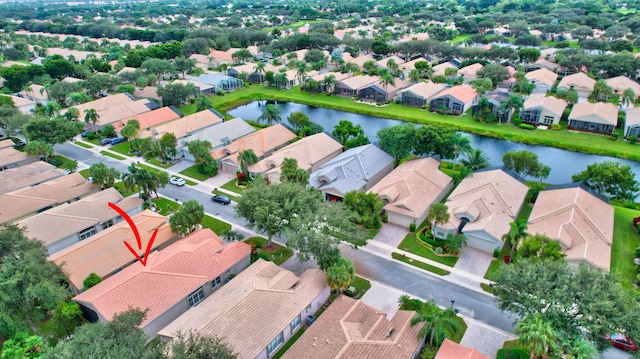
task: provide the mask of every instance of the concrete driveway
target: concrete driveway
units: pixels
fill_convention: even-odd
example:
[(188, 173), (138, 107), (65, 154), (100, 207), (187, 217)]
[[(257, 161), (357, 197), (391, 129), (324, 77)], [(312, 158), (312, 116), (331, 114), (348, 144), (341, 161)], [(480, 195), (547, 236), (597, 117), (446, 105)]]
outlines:
[(395, 248), (399, 245), (407, 234), (409, 229), (403, 227), (388, 223), (384, 223), (381, 228), (379, 232), (372, 240), (384, 243)]
[(480, 276), (484, 276), (493, 258), (492, 254), (485, 252), (475, 248), (468, 247), (464, 247), (460, 256), (454, 267), (454, 268), (476, 275)]

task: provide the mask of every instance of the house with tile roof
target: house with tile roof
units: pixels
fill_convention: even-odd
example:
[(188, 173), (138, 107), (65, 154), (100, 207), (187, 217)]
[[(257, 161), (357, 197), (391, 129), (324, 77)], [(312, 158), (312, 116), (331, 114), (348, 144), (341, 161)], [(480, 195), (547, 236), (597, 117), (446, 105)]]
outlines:
[(442, 224), (437, 224), (433, 229), (434, 235), (438, 238), (446, 238), (450, 233), (454, 234), (463, 233), (467, 239), (467, 246), (479, 249), (492, 254), (495, 249), (503, 248), (502, 236), (510, 231), (509, 223), (515, 220), (524, 202), (529, 189), (523, 181), (502, 169), (490, 169), (477, 171), (464, 179), (449, 196), (445, 204), (449, 212), (449, 222)]
[(416, 107), (427, 106), (433, 97), (446, 89), (446, 85), (444, 84), (429, 82), (419, 82), (400, 91), (398, 95), (403, 105)]
[(415, 64), (418, 62), (428, 62), (428, 60), (423, 57), (419, 57), (415, 59), (404, 63), (399, 66), (401, 71), (404, 76), (405, 79), (408, 79), (411, 71), (415, 69)]
[(387, 319), (387, 314), (379, 311), (358, 300), (340, 295), (285, 353), (282, 359), (335, 359), (339, 358), (396, 359), (413, 359), (418, 357), (422, 348), (425, 339), (419, 340), (418, 335), (421, 325), (411, 326), (411, 318), (415, 315), (414, 311), (399, 310), (391, 318)]
[(550, 61), (543, 57), (541, 57), (534, 63), (526, 66), (525, 71), (528, 72), (544, 68), (555, 73), (558, 68), (558, 66), (555, 62)]
[(364, 68), (364, 64), (369, 61), (373, 61), (374, 62), (376, 61), (372, 54), (364, 54), (366, 55), (361, 55), (355, 58), (354, 58), (350, 61), (345, 60), (345, 62), (349, 62), (358, 65), (361, 70)]
[(240, 168), (238, 157), (239, 153), (247, 149), (252, 149), (258, 159), (262, 159), (274, 152), (274, 151), (287, 145), (291, 141), (297, 137), (296, 135), (281, 124), (276, 124), (242, 137), (218, 149), (214, 149), (211, 153), (212, 157), (220, 162), (222, 170), (234, 173)]
[(311, 75), (308, 80), (313, 80), (318, 82), (320, 87), (320, 91), (321, 93), (329, 90), (323, 85), (323, 81), (329, 76), (334, 76), (334, 79), (339, 82), (351, 77), (352, 76), (350, 73), (330, 72), (331, 73), (326, 73)]
[(150, 253), (146, 267), (137, 261), (93, 287), (75, 296), (72, 300), (80, 305), (87, 319), (92, 322), (99, 321), (111, 321), (115, 315), (131, 307), (147, 310), (146, 317), (139, 327), (151, 338), (155, 337), (159, 331), (181, 315), (202, 302), (206, 298), (224, 286), (232, 276), (237, 275), (250, 264), (251, 247), (243, 242), (233, 242), (225, 245), (223, 240), (210, 229), (201, 229), (192, 233), (162, 250)]
[(135, 92), (134, 90), (133, 96), (137, 98), (144, 98), (151, 99), (159, 103), (162, 102), (162, 98), (158, 95), (156, 86), (145, 86), (145, 87), (141, 89), (136, 87)]
[[(18, 167), (0, 171), (0, 194), (11, 192), (25, 187), (34, 186), (47, 181), (64, 176), (66, 174), (65, 170), (56, 168), (55, 166), (43, 161), (39, 161)], [(0, 145), (6, 141), (0, 141)]]
[(392, 70), (392, 69), (388, 67), (388, 61), (393, 60), (396, 64), (399, 67), (405, 63), (405, 60), (395, 55), (394, 55), (382, 59), (375, 62), (375, 63), (378, 68), (381, 68), (385, 69)]
[(68, 247), (73, 244), (86, 239), (105, 229), (123, 221), (122, 217), (107, 205), (111, 202), (116, 204), (131, 216), (143, 211), (143, 200), (135, 196), (124, 198), (115, 188), (109, 188), (71, 203), (65, 203), (31, 217), (18, 222), (17, 226), (26, 228), (25, 237), (41, 241), (47, 249), (49, 255)]
[(260, 176), (272, 183), (276, 183), (280, 181), (281, 172), (280, 167), (286, 158), (292, 158), (297, 160), (298, 168), (303, 169), (309, 173), (317, 170), (325, 163), (343, 152), (343, 145), (338, 142), (322, 131), (321, 133), (305, 137), (282, 148), (276, 151), (269, 156), (248, 167), (249, 172), (252, 177)]
[(374, 145), (369, 143), (368, 145), (361, 146), (349, 149), (322, 165), (310, 175), (309, 184), (322, 192), (324, 200), (331, 201), (339, 201), (343, 199), (346, 193), (353, 191), (367, 191), (394, 169), (394, 158)]
[(32, 114), (35, 110), (37, 103), (37, 102), (24, 97), (12, 96), (13, 95), (9, 96), (12, 100), (14, 105), (21, 113), (26, 114)]
[(40, 183), (34, 186), (26, 187), (0, 195), (0, 223), (5, 223), (14, 222), (49, 209), (66, 202), (73, 202), (98, 191), (99, 187), (96, 185), (88, 182), (83, 176), (76, 172)]
[(563, 100), (551, 96), (547, 97), (543, 96), (531, 96), (525, 101), (519, 116), (523, 122), (537, 126), (538, 125), (545, 125), (549, 126), (554, 124), (558, 124), (567, 106), (567, 102)]
[[(487, 99), (489, 104), (487, 109), (485, 110), (492, 114), (496, 120), (501, 123), (510, 121), (513, 114), (513, 109), (502, 110), (502, 102), (508, 100), (510, 95), (506, 92), (498, 90), (493, 90), (495, 91), (488, 92), (483, 96)], [(484, 110), (479, 106), (478, 102), (475, 102), (472, 108), (472, 113), (474, 117)]]
[(217, 291), (158, 332), (161, 339), (167, 341), (174, 337), (177, 332), (193, 331), (202, 335), (214, 335), (225, 339), (236, 351), (239, 359), (266, 359), (274, 355), (294, 333), (300, 329), (309, 315), (313, 315), (328, 299), (330, 292), (324, 272), (316, 268), (307, 269), (299, 276), (270, 262), (259, 259)]
[(236, 118), (231, 120), (222, 122), (218, 122), (213, 125), (193, 132), (179, 140), (177, 148), (178, 152), (183, 154), (188, 160), (193, 161), (194, 159), (192, 155), (188, 152), (188, 143), (195, 140), (204, 140), (209, 141), (212, 145), (211, 153), (229, 144), (238, 139), (253, 133), (257, 131), (253, 127), (240, 118)]
[(137, 100), (127, 93), (121, 93), (110, 95), (93, 101), (74, 106), (73, 107), (78, 109), (82, 115), (88, 110), (92, 108), (96, 110), (99, 116), (96, 125), (96, 129), (102, 129), (105, 125), (110, 124), (114, 125), (114, 123), (134, 117), (134, 116), (160, 108), (158, 104), (148, 99), (141, 99)]
[(568, 123), (567, 129), (605, 134), (611, 134), (617, 125), (618, 121), (618, 107), (611, 103), (601, 103), (603, 102), (593, 103), (586, 102), (582, 103), (578, 103), (574, 105), (568, 119), (569, 123)]
[(424, 221), (432, 204), (441, 201), (453, 187), (453, 179), (439, 170), (440, 162), (430, 157), (404, 162), (372, 187), (368, 192), (377, 194), (386, 205), (382, 208), (389, 218), (389, 222), (408, 228), (414, 222), (417, 226)]
[(477, 79), (478, 78), (477, 73), (479, 71), (484, 67), (481, 63), (476, 63), (469, 65), (459, 69), (457, 74), (459, 77), (463, 77), (464, 83), (467, 84)]
[(614, 209), (607, 202), (580, 185), (568, 187), (546, 189), (540, 192), (529, 218), (527, 231), (532, 234), (539, 233), (559, 242), (568, 262), (576, 264), (585, 262), (592, 264), (608, 271), (610, 267), (611, 257), (611, 246), (613, 241), (614, 221)]
[(382, 103), (391, 101), (395, 98), (400, 90), (407, 87), (410, 82), (398, 79), (394, 79), (395, 84), (385, 84), (381, 81), (379, 81), (370, 85), (366, 86), (358, 91), (358, 99), (365, 101)]
[(558, 77), (556, 73), (545, 68), (543, 68), (525, 73), (525, 77), (531, 84), (536, 85), (532, 93), (537, 93), (546, 94), (552, 89), (556, 82)]
[(461, 85), (449, 88), (432, 97), (430, 104), (430, 109), (433, 111), (444, 111), (450, 114), (459, 115), (463, 114), (472, 107), (473, 103), (478, 99), (478, 92), (469, 85)]
[(151, 111), (136, 115), (126, 119), (113, 123), (114, 128), (118, 133), (131, 120), (137, 120), (139, 124), (139, 129), (143, 131), (149, 131), (153, 127), (172, 121), (176, 120), (182, 117), (183, 113), (174, 106), (170, 106), (166, 107), (162, 107)]
[(640, 85), (635, 81), (625, 76), (616, 76), (618, 77), (613, 77), (605, 80), (608, 86), (612, 88), (614, 94), (618, 95), (622, 98), (624, 91), (629, 88), (633, 90), (636, 98), (640, 96)]
[(140, 235), (142, 249), (138, 250), (137, 241), (133, 231), (127, 221), (120, 222), (84, 240), (70, 246), (49, 256), (48, 260), (54, 262), (63, 269), (68, 276), (71, 289), (76, 294), (83, 290), (83, 281), (93, 272), (105, 279), (137, 261), (137, 260), (122, 242), (127, 242), (140, 256), (144, 255), (147, 246), (154, 231), (158, 230), (151, 250), (164, 248), (176, 240), (179, 236), (172, 232), (169, 223), (168, 218), (149, 210), (145, 210), (133, 216), (132, 220)]
[(348, 97), (354, 97), (358, 96), (358, 92), (362, 89), (368, 86), (379, 82), (380, 78), (377, 76), (369, 76), (365, 75), (363, 76), (354, 76), (343, 80), (337, 83), (334, 88), (334, 92), (337, 96)]
[(158, 139), (165, 133), (172, 133), (178, 140), (182, 139), (203, 129), (223, 122), (224, 117), (213, 109), (205, 110), (180, 118), (153, 126), (148, 129), (141, 129), (138, 133), (138, 138), (154, 137)]
[(458, 70), (459, 69), (455, 65), (450, 62), (444, 62), (434, 66), (432, 66), (433, 73), (432, 71), (431, 77), (438, 76), (444, 76), (446, 71), (446, 69), (451, 68)]
[(435, 359), (492, 359), (492, 358), (481, 353), (476, 349), (463, 346), (446, 338), (445, 338), (434, 358)]
[(217, 65), (213, 58), (206, 55), (198, 54), (193, 54), (189, 56), (189, 59), (195, 59), (196, 61), (196, 66), (205, 70), (211, 67), (216, 67)]
[(36, 84), (32, 84), (28, 86), (28, 90), (22, 90), (17, 94), (23, 98), (31, 100), (37, 103), (42, 105), (46, 104), (49, 100), (48, 94), (46, 89), (41, 85)]
[(29, 164), (39, 161), (38, 156), (30, 156), (23, 152), (17, 150), (13, 147), (15, 144), (12, 139), (8, 139), (0, 141), (0, 143), (4, 144), (0, 150), (0, 172), (9, 169), (15, 168)]
[(640, 137), (640, 108), (634, 108), (626, 110), (626, 116), (624, 132), (624, 136), (627, 138), (630, 136)]
[(562, 90), (567, 91), (573, 89), (577, 91), (579, 98), (586, 100), (593, 91), (596, 80), (591, 78), (585, 73), (580, 72), (574, 74), (568, 75), (562, 78), (559, 83), (557, 87), (558, 91)]
[(224, 63), (230, 65), (234, 63), (235, 63), (235, 61), (232, 57), (232, 53), (224, 51), (218, 50), (212, 50), (207, 56), (207, 58), (211, 58), (215, 63), (219, 65), (219, 64)]

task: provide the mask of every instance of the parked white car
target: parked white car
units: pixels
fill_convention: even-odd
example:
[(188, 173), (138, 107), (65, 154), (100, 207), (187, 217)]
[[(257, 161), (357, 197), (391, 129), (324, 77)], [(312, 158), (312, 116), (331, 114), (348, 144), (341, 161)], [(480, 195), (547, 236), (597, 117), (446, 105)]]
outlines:
[(186, 183), (184, 179), (177, 177), (171, 177), (169, 181), (169, 183), (173, 185), (180, 186), (180, 187), (185, 185), (185, 183)]

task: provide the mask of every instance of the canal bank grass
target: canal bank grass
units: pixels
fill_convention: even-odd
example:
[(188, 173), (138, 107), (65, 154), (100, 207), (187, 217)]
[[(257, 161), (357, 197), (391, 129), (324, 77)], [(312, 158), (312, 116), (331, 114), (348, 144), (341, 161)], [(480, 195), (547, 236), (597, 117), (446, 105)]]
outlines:
[(610, 272), (619, 277), (624, 288), (629, 289), (633, 289), (633, 281), (637, 275), (636, 266), (633, 261), (635, 249), (640, 246), (640, 236), (633, 227), (633, 218), (640, 216), (640, 211), (614, 206), (614, 228), (613, 241), (611, 251), (611, 265)]
[[(258, 100), (274, 100), (294, 102), (331, 109), (350, 112), (423, 124), (433, 124), (471, 133), (528, 144), (549, 146), (579, 152), (630, 159), (640, 161), (640, 145), (634, 145), (621, 141), (611, 141), (608, 136), (579, 132), (570, 132), (566, 130), (553, 131), (549, 130), (525, 130), (509, 124), (484, 123), (473, 120), (469, 114), (461, 116), (449, 116), (441, 115), (421, 109), (394, 104), (383, 106), (372, 105), (356, 102), (349, 98), (338, 97), (334, 95), (316, 94), (300, 91), (300, 87), (282, 91), (277, 89), (255, 84), (246, 88), (227, 93), (223, 96), (212, 96), (212, 101), (215, 109), (230, 118), (225, 112), (241, 105)], [(195, 103), (180, 108), (186, 115), (195, 112)]]

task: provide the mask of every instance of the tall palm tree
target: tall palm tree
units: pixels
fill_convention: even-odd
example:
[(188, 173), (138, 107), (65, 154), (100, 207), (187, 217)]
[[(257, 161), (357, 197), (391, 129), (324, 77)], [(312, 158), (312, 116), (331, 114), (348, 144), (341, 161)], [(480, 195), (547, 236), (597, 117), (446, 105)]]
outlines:
[(409, 72), (409, 78), (411, 82), (416, 83), (420, 81), (422, 77), (422, 76), (419, 70), (414, 69)]
[(146, 197), (150, 209), (152, 206), (152, 194), (157, 195), (157, 190), (166, 186), (169, 181), (167, 172), (162, 171), (158, 172), (144, 168), (135, 167), (135, 163), (132, 163), (128, 168), (128, 173), (123, 174), (122, 178), (126, 189), (131, 190), (137, 188), (142, 197)]
[(281, 90), (286, 87), (288, 80), (285, 73), (280, 73), (274, 76), (274, 82)]
[(388, 85), (395, 86), (395, 77), (392, 73), (387, 70), (379, 74), (381, 79), (381, 82), (384, 87), (386, 94), (388, 100)]
[(622, 99), (621, 100), (621, 104), (623, 107), (627, 107), (631, 106), (634, 102), (636, 97), (635, 93), (632, 88), (628, 88), (623, 91)]
[(246, 149), (246, 150), (239, 152), (238, 157), (240, 167), (240, 171), (246, 175), (248, 175), (248, 167), (258, 162), (258, 158), (257, 156), (252, 149)]
[[(499, 112), (502, 114), (510, 110), (514, 111), (511, 113), (517, 113), (524, 105), (524, 100), (519, 96), (514, 94), (510, 94), (508, 98), (500, 103)], [(510, 118), (507, 120), (510, 122)]]
[(307, 63), (303, 61), (299, 61), (297, 64), (297, 76), (299, 79), (299, 83), (303, 86), (309, 69)]
[(70, 121), (76, 121), (78, 120), (80, 116), (80, 112), (77, 108), (73, 107), (72, 107), (67, 110), (67, 112), (62, 116), (66, 119)]
[(457, 314), (453, 308), (449, 308), (442, 310), (437, 307), (433, 301), (424, 304), (416, 311), (416, 315), (411, 319), (410, 324), (412, 327), (419, 324), (424, 323), (418, 334), (418, 339), (429, 337), (429, 345), (432, 346), (439, 344), (446, 337), (453, 337), (462, 330), (462, 324), (457, 318)]
[(489, 99), (484, 96), (481, 96), (477, 104), (478, 108), (477, 112), (474, 114), (474, 118), (480, 121), (480, 122), (484, 122), (491, 113), (490, 103)]
[(44, 84), (40, 89), (39, 91), (41, 95), (45, 93), (46, 93), (47, 99), (48, 100), (50, 100), (50, 96), (49, 92), (51, 85), (52, 84)]
[(92, 131), (95, 132), (95, 125), (99, 118), (100, 117), (98, 113), (94, 108), (89, 108), (91, 109), (85, 109), (85, 115), (84, 119), (87, 124), (91, 123), (92, 125)]
[(448, 207), (443, 203), (435, 203), (429, 210), (427, 217), (427, 220), (432, 223), (432, 231), (435, 235), (436, 231), (435, 230), (436, 225), (448, 223), (450, 216), (448, 211)]
[(513, 258), (514, 253), (521, 239), (526, 237), (529, 235), (526, 233), (527, 229), (527, 221), (523, 219), (518, 219), (515, 221), (509, 223), (510, 229), (508, 233), (503, 236), (503, 240), (509, 240), (511, 247), (510, 258), (514, 259)]
[(281, 117), (281, 110), (277, 105), (271, 104), (266, 105), (266, 106), (264, 111), (260, 117), (258, 117), (258, 121), (263, 122), (264, 122), (268, 125), (270, 125), (274, 122), (281, 122), (282, 118)]
[(540, 165), (540, 166), (537, 172), (537, 175), (539, 179), (539, 184), (541, 184), (543, 179), (545, 179), (549, 176), (551, 169), (549, 166), (544, 165)]
[(355, 268), (353, 262), (341, 256), (334, 264), (327, 268), (327, 274), (326, 272), (327, 280), (328, 284), (331, 290), (336, 290), (338, 294), (345, 290), (351, 283), (355, 276)]
[(265, 67), (266, 65), (261, 61), (257, 63), (256, 63), (254, 67), (254, 71), (260, 74), (264, 74), (265, 72)]
[(454, 170), (456, 166), (458, 158), (461, 153), (468, 153), (473, 151), (470, 140), (469, 136), (464, 136), (460, 133), (456, 131), (450, 138), (451, 143), (454, 149)]
[(543, 319), (541, 314), (537, 313), (532, 315), (527, 315), (517, 324), (515, 332), (520, 335), (518, 341), (528, 348), (532, 357), (540, 357), (547, 354), (556, 347), (556, 342), (558, 338), (558, 335), (551, 325)]
[(397, 62), (392, 58), (390, 58), (387, 62), (386, 67), (394, 74), (399, 70), (399, 66)]
[(490, 167), (489, 158), (484, 154), (482, 150), (476, 149), (471, 152), (466, 154), (466, 156), (461, 162), (463, 165), (471, 170), (477, 170)]
[(54, 101), (48, 101), (43, 107), (43, 112), (46, 116), (51, 117), (58, 114), (61, 106), (56, 102)]
[(601, 100), (606, 98), (610, 96), (612, 92), (612, 88), (608, 85), (606, 81), (602, 79), (600, 79), (595, 82), (591, 96), (596, 100)]
[(332, 75), (325, 76), (322, 82), (326, 92), (333, 92), (333, 90), (335, 86), (338, 82), (336, 79), (335, 75), (331, 74)]

